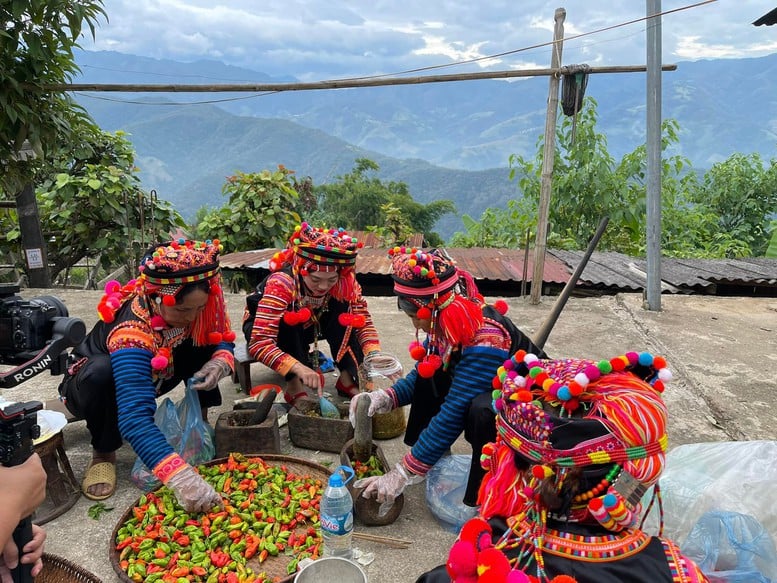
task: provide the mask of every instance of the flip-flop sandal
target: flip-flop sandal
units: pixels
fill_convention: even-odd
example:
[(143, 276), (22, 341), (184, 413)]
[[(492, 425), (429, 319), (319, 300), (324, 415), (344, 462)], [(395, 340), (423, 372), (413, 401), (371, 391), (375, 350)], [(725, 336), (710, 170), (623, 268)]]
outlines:
[[(116, 485), (116, 476), (115, 463), (109, 462), (99, 462), (93, 464), (86, 470), (82, 484), (82, 493), (89, 499), (98, 501), (107, 499), (115, 493)], [(107, 494), (97, 495), (88, 492), (88, 488), (98, 484), (109, 484), (111, 487)]]
[(291, 407), (295, 407), (298, 400), (309, 397), (308, 392), (303, 389), (291, 396), (287, 391), (284, 391), (284, 399)]

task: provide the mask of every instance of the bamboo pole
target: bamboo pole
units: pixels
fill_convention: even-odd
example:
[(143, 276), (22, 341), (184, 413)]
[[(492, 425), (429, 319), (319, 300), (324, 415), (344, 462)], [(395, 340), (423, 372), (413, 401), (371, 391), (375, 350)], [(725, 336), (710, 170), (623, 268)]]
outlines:
[[(544, 266), (547, 238), (547, 228), (555, 152), (555, 136), (558, 105), (559, 81), (560, 75), (555, 74), (550, 76), (547, 110), (544, 138), (544, 144), (538, 217), (537, 234), (534, 247), (534, 260), (532, 280), (530, 295), (530, 303), (535, 305), (540, 303), (544, 274)], [(565, 9), (557, 8), (554, 15), (554, 38), (551, 62), (551, 69), (557, 70), (561, 66), (564, 29), (563, 25), (566, 15)]]
[[(89, 84), (79, 83), (57, 84), (44, 84), (37, 86), (22, 84), (25, 89), (33, 91), (37, 90), (63, 92), (81, 91), (151, 93), (160, 92), (179, 93), (220, 92), (281, 92), (399, 85), (420, 84), (485, 79), (499, 79), (529, 77), (550, 76), (558, 77), (561, 73), (560, 67), (540, 69), (487, 71), (481, 72), (395, 78), (363, 78), (293, 83), (265, 84), (213, 84), (209, 85), (175, 84)], [(643, 65), (592, 67), (589, 74), (645, 72), (648, 68)], [(661, 68), (666, 71), (675, 71), (678, 65), (668, 63)]]

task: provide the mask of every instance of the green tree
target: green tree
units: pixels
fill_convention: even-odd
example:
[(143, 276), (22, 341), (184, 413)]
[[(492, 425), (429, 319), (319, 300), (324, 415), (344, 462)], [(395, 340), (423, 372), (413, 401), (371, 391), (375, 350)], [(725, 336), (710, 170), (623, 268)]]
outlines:
[[(614, 250), (633, 255), (644, 255), (646, 243), (646, 149), (644, 144), (617, 161), (608, 153), (605, 137), (596, 131), (596, 101), (588, 97), (574, 127), (570, 118), (564, 118), (557, 131), (547, 245), (558, 248), (585, 249), (603, 216), (610, 217), (609, 226), (598, 246), (598, 250)], [(701, 182), (691, 170), (689, 160), (677, 155), (665, 155), (680, 141), (677, 121), (668, 119), (662, 125), (662, 253), (669, 256), (702, 257), (742, 256), (765, 249), (767, 242), (769, 211), (775, 207), (774, 163), (769, 169), (764, 168), (758, 157), (741, 157), (737, 155), (712, 169)], [(523, 244), (525, 231), (536, 230), (536, 217), (540, 194), (544, 141), (540, 138), (535, 159), (531, 160), (516, 155), (510, 157), (511, 177), (517, 179), (523, 197), (509, 202), (506, 209), (487, 209), (478, 221), (465, 216), (466, 233), (457, 233), (451, 242), (456, 245), (518, 246)], [(758, 245), (752, 246), (750, 241), (757, 237)]]
[[(37, 193), (42, 229), (48, 240), (48, 257), (52, 267), (52, 279), (85, 258), (96, 259), (101, 267), (109, 271), (123, 265), (129, 274), (134, 274), (142, 254), (154, 240), (168, 239), (174, 231), (185, 226), (183, 218), (166, 201), (154, 199), (142, 190), (134, 162), (134, 150), (123, 132), (107, 133), (90, 123), (75, 125), (68, 139), (76, 138), (74, 143), (60, 141), (57, 149), (50, 149), (50, 159), (41, 168)], [(7, 241), (17, 244), (20, 238), (19, 226), (14, 224), (7, 234)]]
[(449, 200), (437, 200), (425, 205), (414, 200), (409, 192), (407, 185), (402, 182), (383, 182), (376, 175), (380, 168), (377, 163), (364, 157), (356, 160), (354, 170), (343, 176), (339, 176), (336, 182), (316, 187), (323, 222), (329, 225), (355, 230), (365, 230), (386, 225), (387, 217), (383, 208), (398, 209), (413, 231), (424, 233), (426, 245), (438, 245), (442, 243), (440, 236), (432, 230), (437, 220), (446, 214), (455, 211), (455, 204)]
[(287, 238), (301, 219), (296, 209), (300, 203), (300, 197), (295, 187), (297, 183), (293, 176), (294, 172), (280, 165), (276, 171), (264, 170), (258, 173), (238, 173), (228, 178), (222, 189), (222, 194), (229, 197), (228, 203), (222, 207), (204, 212), (198, 212), (199, 221), (195, 229), (199, 238), (217, 238), (221, 240), (226, 252), (284, 246)]
[(720, 233), (725, 234), (729, 237), (731, 247), (723, 250), (724, 256), (732, 257), (743, 256), (762, 256), (770, 243), (773, 214), (777, 208), (777, 161), (773, 160), (767, 166), (759, 154), (744, 154), (736, 153), (724, 161), (714, 165), (705, 173), (702, 185), (695, 193), (694, 202), (700, 206), (706, 207), (716, 219), (713, 228)]
[(73, 112), (79, 110), (74, 102), (66, 93), (53, 93), (42, 89), (42, 85), (68, 82), (77, 70), (72, 52), (84, 28), (88, 28), (93, 36), (98, 19), (105, 14), (102, 0), (15, 0), (0, 2), (0, 19), (3, 23), (3, 30), (0, 36), (0, 137), (0, 188), (6, 193), (14, 194), (32, 180), (36, 166), (16, 161), (16, 154), (27, 139), (40, 160), (47, 157), (58, 139), (68, 135), (73, 127)]

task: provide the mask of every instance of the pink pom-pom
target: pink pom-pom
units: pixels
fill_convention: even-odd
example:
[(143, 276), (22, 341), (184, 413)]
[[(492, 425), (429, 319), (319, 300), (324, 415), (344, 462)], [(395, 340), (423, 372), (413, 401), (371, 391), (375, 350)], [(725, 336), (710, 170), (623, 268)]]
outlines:
[(166, 324), (165, 319), (158, 315), (151, 316), (150, 322), (151, 328), (157, 331), (166, 328)]
[(105, 305), (114, 310), (118, 310), (121, 305), (121, 303), (119, 299), (114, 296), (110, 296), (112, 297), (107, 298), (105, 302)]
[(151, 365), (154, 370), (162, 370), (166, 368), (170, 360), (166, 356), (160, 355), (156, 355), (151, 360)]
[(111, 280), (106, 283), (105, 288), (105, 294), (112, 294), (118, 292), (121, 288), (121, 283), (116, 280)]
[(446, 569), (450, 577), (456, 581), (461, 581), (463, 577), (475, 577), (475, 582), (477, 579), (477, 556), (476, 551), (472, 543), (463, 541), (456, 541), (451, 547), (446, 565)]
[(506, 583), (532, 583), (528, 576), (523, 571), (513, 570), (507, 575)]

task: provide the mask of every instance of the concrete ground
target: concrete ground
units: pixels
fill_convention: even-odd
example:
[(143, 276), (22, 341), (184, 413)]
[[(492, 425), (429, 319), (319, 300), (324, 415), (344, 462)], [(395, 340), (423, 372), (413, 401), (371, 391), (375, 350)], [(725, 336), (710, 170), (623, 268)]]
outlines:
[[(695, 296), (662, 296), (662, 312), (644, 311), (640, 294), (622, 294), (615, 296), (570, 299), (545, 345), (550, 356), (608, 358), (629, 350), (648, 351), (665, 356), (676, 377), (664, 393), (670, 412), (670, 447), (688, 443), (737, 440), (772, 440), (777, 433), (773, 410), (777, 393), (777, 299), (726, 298)], [(369, 528), (357, 525), (356, 531), (410, 541), (410, 547), (401, 549), (357, 539), (354, 544), (363, 551), (375, 553), (375, 560), (365, 569), (372, 583), (411, 582), (422, 572), (443, 562), (455, 536), (443, 529), (426, 507), (424, 485), (415, 485), (406, 490), (404, 508), (398, 520), (389, 526)], [(141, 494), (128, 478), (135, 457), (129, 445), (118, 450), (118, 491), (106, 504), (114, 509), (95, 521), (86, 514), (93, 502), (83, 497), (68, 511), (45, 525), (48, 534), (47, 551), (83, 566), (106, 582), (120, 581), (112, 569), (109, 552), (111, 534), (119, 519)], [(395, 298), (369, 297), (369, 304), (385, 350), (399, 356), (407, 370), (411, 363), (406, 349), (414, 334), (409, 319), (397, 311)], [(63, 301), (73, 317), (83, 318), (89, 329), (95, 321), (100, 292), (53, 289), (22, 293), (25, 298), (41, 295), (55, 295)], [(68, 458), (79, 481), (90, 458), (89, 437), (83, 422), (74, 422), (62, 429)], [(556, 298), (548, 297), (536, 306), (521, 298), (508, 299), (509, 315), (529, 335), (543, 324)], [(2, 391), (3, 398), (14, 401), (47, 400), (56, 397), (59, 378), (44, 372), (15, 388)], [(294, 448), (285, 426), (281, 430), (281, 453), (323, 463), (337, 463), (338, 454)], [(245, 396), (229, 378), (221, 382), (225, 405), (209, 414), (213, 424), (221, 411), (231, 410), (234, 400)], [(406, 450), (400, 438), (377, 442), (392, 465)], [(279, 382), (276, 375), (257, 363), (252, 366), (252, 383)], [(233, 322), (239, 323), (243, 307), (243, 295), (229, 295), (228, 300)], [(454, 445), (453, 453), (468, 453), (467, 444), (461, 440)], [(171, 394), (177, 400), (180, 389)]]

